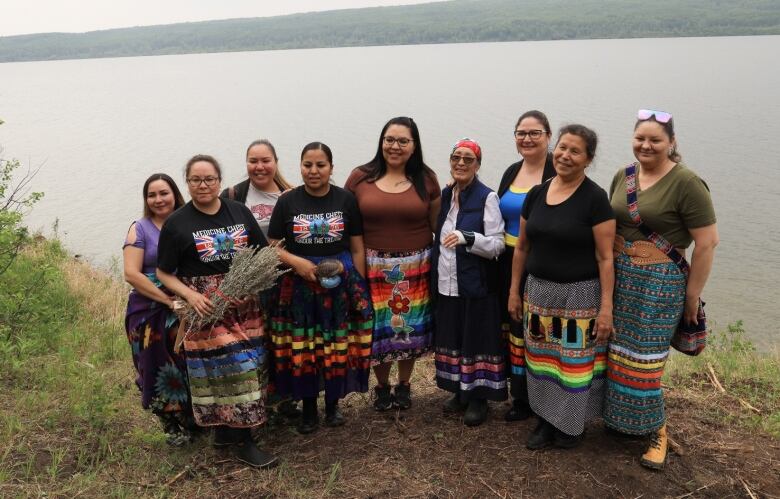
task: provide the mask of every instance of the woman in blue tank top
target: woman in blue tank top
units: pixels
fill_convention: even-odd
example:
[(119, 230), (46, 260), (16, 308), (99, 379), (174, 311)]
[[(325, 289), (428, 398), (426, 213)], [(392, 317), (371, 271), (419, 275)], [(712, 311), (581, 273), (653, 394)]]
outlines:
[(526, 195), (530, 188), (551, 178), (556, 175), (549, 150), (551, 131), (549, 121), (545, 114), (537, 110), (530, 110), (520, 116), (513, 132), (517, 151), (521, 156), (520, 161), (511, 164), (504, 173), (497, 192), (500, 199), (500, 207), (505, 226), (505, 240), (506, 248), (499, 258), (499, 294), (503, 335), (508, 339), (508, 367), (510, 383), (510, 393), (513, 400), (511, 409), (505, 414), (505, 421), (517, 421), (526, 419), (532, 414), (528, 404), (524, 354), (524, 345), (522, 325), (512, 320), (507, 309), (511, 276), (512, 260), (515, 246), (519, 232), (520, 218)]

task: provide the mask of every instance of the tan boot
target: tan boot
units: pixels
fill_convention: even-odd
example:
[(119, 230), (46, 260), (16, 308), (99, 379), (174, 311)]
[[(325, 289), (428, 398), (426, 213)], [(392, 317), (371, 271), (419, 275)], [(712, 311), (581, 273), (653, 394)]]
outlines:
[(659, 470), (663, 468), (666, 460), (668, 445), (666, 424), (664, 424), (657, 432), (651, 435), (651, 440), (648, 448), (641, 458), (640, 463), (644, 466), (652, 469)]

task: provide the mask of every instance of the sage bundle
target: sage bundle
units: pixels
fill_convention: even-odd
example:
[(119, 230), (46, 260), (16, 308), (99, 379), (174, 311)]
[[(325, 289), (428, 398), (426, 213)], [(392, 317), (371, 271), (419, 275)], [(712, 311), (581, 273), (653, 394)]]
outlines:
[(200, 316), (188, 303), (181, 301), (176, 305), (175, 309), (187, 331), (199, 330), (208, 325), (222, 318), (230, 306), (239, 304), (244, 298), (257, 296), (261, 292), (274, 286), (280, 276), (290, 269), (279, 269), (280, 261), (277, 254), (276, 247), (267, 246), (260, 249), (250, 248), (244, 248), (237, 250), (232, 259), (231, 266), (218, 288), (207, 295), (213, 306), (213, 310), (209, 315)]

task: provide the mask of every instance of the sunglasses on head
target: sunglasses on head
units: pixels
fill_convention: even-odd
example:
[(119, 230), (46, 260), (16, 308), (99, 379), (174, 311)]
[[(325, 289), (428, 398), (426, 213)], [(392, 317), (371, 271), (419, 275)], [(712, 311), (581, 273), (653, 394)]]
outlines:
[(644, 121), (654, 117), (657, 122), (662, 123), (669, 123), (672, 118), (671, 114), (667, 112), (654, 110), (644, 109), (640, 109), (637, 113), (637, 119)]

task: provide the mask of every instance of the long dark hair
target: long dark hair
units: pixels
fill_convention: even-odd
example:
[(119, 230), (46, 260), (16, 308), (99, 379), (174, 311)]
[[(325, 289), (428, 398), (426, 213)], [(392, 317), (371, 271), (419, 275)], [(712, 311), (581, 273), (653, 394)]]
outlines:
[(426, 176), (435, 182), (436, 174), (430, 167), (426, 165), (423, 159), (422, 145), (418, 128), (413, 119), (408, 117), (396, 117), (389, 120), (384, 126), (380, 134), (376, 153), (373, 159), (359, 168), (365, 175), (359, 179), (358, 183), (362, 181), (375, 182), (386, 174), (387, 168), (383, 153), (383, 139), (388, 128), (392, 125), (400, 125), (409, 128), (414, 144), (414, 150), (405, 167), (405, 172), (415, 189), (419, 197), (424, 201), (428, 200), (428, 195), (425, 185)]
[(169, 175), (162, 173), (154, 173), (145, 182), (143, 186), (143, 198), (144, 202), (143, 207), (143, 214), (145, 218), (152, 218), (152, 213), (147, 202), (148, 191), (151, 183), (158, 180), (163, 180), (168, 184), (174, 196), (175, 201), (174, 210), (178, 209), (185, 204), (184, 199), (178, 187), (173, 179)]

